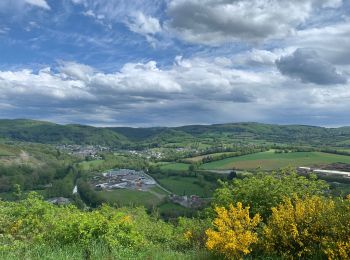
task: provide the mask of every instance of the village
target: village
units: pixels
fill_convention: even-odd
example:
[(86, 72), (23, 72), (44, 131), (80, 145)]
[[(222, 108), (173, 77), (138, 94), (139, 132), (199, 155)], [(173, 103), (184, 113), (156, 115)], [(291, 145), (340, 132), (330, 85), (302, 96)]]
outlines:
[(61, 145), (57, 145), (56, 148), (57, 150), (65, 152), (71, 155), (79, 156), (79, 157), (83, 158), (87, 158), (87, 157), (92, 160), (102, 160), (102, 158), (100, 155), (101, 152), (109, 152), (111, 148), (107, 147), (98, 145), (79, 145), (67, 144), (63, 144)]

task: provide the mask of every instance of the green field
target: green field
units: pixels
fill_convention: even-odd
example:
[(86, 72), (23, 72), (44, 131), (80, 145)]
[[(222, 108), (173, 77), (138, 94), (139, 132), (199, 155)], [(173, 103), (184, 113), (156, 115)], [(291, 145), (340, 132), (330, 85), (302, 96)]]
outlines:
[(211, 156), (218, 156), (226, 154), (229, 154), (226, 152), (223, 152), (219, 153), (215, 153), (209, 154), (193, 157), (187, 158), (183, 160), (190, 163), (192, 163), (199, 162), (203, 160), (201, 159)]
[(115, 204), (119, 206), (144, 206), (148, 208), (158, 205), (166, 196), (163, 194), (159, 194), (157, 189), (153, 192), (155, 193), (134, 190), (122, 189), (110, 191), (102, 191), (98, 192), (108, 203)]
[(189, 167), (189, 164), (181, 163), (169, 163), (165, 164), (162, 164), (160, 167), (161, 170), (166, 170), (183, 171), (187, 171)]
[(165, 188), (169, 190), (178, 195), (199, 195), (197, 196), (205, 197), (210, 196), (211, 192), (212, 185), (206, 181), (205, 185), (199, 185), (198, 180), (197, 178), (193, 177), (168, 176), (170, 177), (158, 179), (158, 182)]
[(288, 166), (294, 166), (292, 167), (303, 166), (309, 166), (314, 165), (327, 164), (339, 162), (346, 163), (350, 163), (350, 156), (339, 155), (319, 152), (301, 152), (285, 153), (281, 154), (273, 152), (275, 151), (270, 151), (253, 154), (237, 157), (229, 158), (218, 161), (208, 163), (201, 166), (201, 169), (206, 170), (224, 170), (233, 169), (248, 170), (255, 169), (259, 167), (263, 170), (272, 170)]
[(85, 161), (80, 163), (80, 165), (82, 165), (83, 170), (90, 170), (90, 168), (97, 167), (95, 166), (102, 165), (104, 161), (105, 160), (93, 160), (91, 161)]
[(189, 216), (195, 212), (195, 210), (193, 209), (186, 208), (178, 204), (176, 204), (171, 202), (167, 202), (162, 204), (158, 207), (160, 215), (175, 216)]
[(14, 147), (6, 145), (0, 144), (0, 157), (15, 156), (19, 154), (20, 152), (20, 150)]

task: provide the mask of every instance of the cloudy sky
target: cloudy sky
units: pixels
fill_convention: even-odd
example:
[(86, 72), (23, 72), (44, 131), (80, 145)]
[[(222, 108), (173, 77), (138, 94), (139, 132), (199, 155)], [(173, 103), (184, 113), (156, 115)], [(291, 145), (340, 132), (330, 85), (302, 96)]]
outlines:
[(350, 125), (350, 1), (342, 0), (124, 0), (0, 0), (0, 118), (28, 118), (46, 120), (61, 123), (80, 123), (101, 126), (142, 126), (198, 124), (252, 121), (269, 123), (318, 125), (329, 126)]

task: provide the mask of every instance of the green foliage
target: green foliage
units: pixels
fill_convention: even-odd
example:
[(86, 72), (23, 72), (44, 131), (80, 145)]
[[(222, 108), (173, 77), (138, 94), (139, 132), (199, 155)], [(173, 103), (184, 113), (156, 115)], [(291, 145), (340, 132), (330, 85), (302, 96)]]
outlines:
[(282, 202), (284, 197), (289, 197), (295, 194), (302, 196), (311, 195), (325, 194), (329, 187), (323, 180), (317, 180), (315, 176), (308, 178), (298, 175), (292, 168), (287, 168), (271, 174), (265, 173), (260, 173), (256, 175), (242, 179), (235, 179), (230, 182), (225, 182), (221, 183), (222, 186), (214, 192), (213, 204), (217, 206), (226, 206), (240, 202), (251, 207), (251, 212), (254, 214), (260, 213), (265, 218), (271, 214), (271, 208)]
[(7, 138), (11, 140), (28, 142), (32, 142), (50, 144), (64, 143), (75, 144), (92, 144), (116, 146), (121, 145), (128, 142), (126, 138), (108, 129), (77, 125), (60, 125), (47, 122), (28, 120), (0, 120), (0, 137)]
[(0, 212), (1, 234), (5, 234), (11, 239), (7, 245), (2, 244), (2, 249), (11, 248), (19, 243), (28, 243), (53, 245), (58, 244), (62, 245), (75, 244), (88, 247), (92, 242), (98, 240), (111, 247), (116, 247), (121, 246), (125, 247), (138, 245), (143, 243), (142, 239), (136, 231), (131, 216), (121, 210), (118, 211), (107, 206), (103, 206), (101, 209), (89, 212), (80, 211), (75, 206), (61, 207), (57, 207), (45, 202), (35, 193), (31, 193), (28, 198), (18, 203), (8, 202), (0, 202), (1, 214)]
[(263, 230), (263, 238), (261, 242), (264, 249), (267, 253), (280, 255), (286, 258), (309, 258), (317, 255), (321, 258), (336, 259), (349, 259), (350, 255), (350, 201), (344, 200), (327, 198), (315, 196), (301, 198), (295, 195), (293, 198), (285, 198), (283, 203), (272, 209), (272, 214)]
[(14, 185), (20, 185), (23, 191), (44, 189), (49, 185), (59, 179), (64, 179), (68, 175), (73, 179), (76, 172), (71, 173), (74, 170), (70, 165), (74, 163), (75, 159), (69, 155), (63, 154), (57, 154), (57, 150), (47, 145), (15, 143), (17, 144), (5, 145), (1, 145), (7, 149), (13, 151), (14, 155), (12, 156), (0, 159), (0, 192), (15, 192)]
[[(176, 259), (180, 256), (184, 259), (185, 252), (191, 253), (196, 249), (201, 250), (194, 244), (190, 243), (184, 234), (189, 231), (197, 230), (200, 226), (199, 221), (188, 219), (182, 219), (177, 226), (163, 221), (154, 216), (149, 216), (143, 208), (121, 208), (117, 209), (104, 205), (98, 209), (91, 211), (82, 211), (73, 206), (55, 206), (43, 201), (41, 197), (32, 192), (27, 198), (18, 202), (6, 202), (0, 201), (0, 258), (6, 259), (14, 256), (13, 252), (35, 252), (50, 255), (48, 248), (58, 251), (57, 254), (65, 255), (64, 251), (57, 250), (58, 247), (67, 250), (80, 258), (92, 258), (96, 253), (101, 258), (116, 256), (137, 259), (142, 255), (146, 257), (151, 255), (162, 256), (166, 259)], [(202, 234), (205, 228), (201, 227)], [(77, 249), (72, 251), (73, 247)], [(103, 249), (101, 253), (99, 248)]]

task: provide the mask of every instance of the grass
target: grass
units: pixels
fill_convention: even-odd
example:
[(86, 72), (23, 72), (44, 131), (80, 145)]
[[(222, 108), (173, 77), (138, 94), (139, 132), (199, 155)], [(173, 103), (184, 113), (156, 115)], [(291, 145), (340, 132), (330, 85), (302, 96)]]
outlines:
[(160, 195), (168, 195), (168, 193), (164, 190), (159, 187), (153, 187), (155, 188), (151, 188), (151, 191), (158, 193)]
[(171, 202), (167, 202), (162, 204), (158, 207), (159, 211), (159, 214), (162, 215), (178, 215), (185, 216), (193, 214), (193, 213), (195, 210), (183, 207), (183, 206)]
[[(81, 260), (89, 259), (93, 260), (106, 259), (119, 259), (123, 260), (132, 259), (138, 260), (149, 259), (159, 260), (163, 259), (170, 260), (177, 260), (182, 259), (186, 260), (203, 259), (214, 259), (210, 254), (203, 250), (189, 250), (184, 252), (171, 250), (149, 245), (147, 247), (138, 249), (134, 248), (120, 248), (118, 247), (111, 249), (99, 242), (88, 247), (88, 250), (78, 245), (70, 245), (44, 246), (46, 245), (38, 246), (34, 246), (29, 248), (5, 251), (0, 251), (0, 259), (7, 260), (27, 259), (28, 260), (68, 260), (72, 259)], [(89, 251), (88, 257), (87, 255), (87, 251)]]
[[(14, 201), (15, 199), (13, 192), (9, 191), (10, 192), (1, 192), (0, 195), (0, 199), (1, 199), (5, 201)], [(23, 191), (22, 193), (22, 197), (26, 197), (30, 192), (35, 192), (44, 197), (45, 199), (46, 197), (46, 191), (44, 190), (32, 190), (28, 191)]]
[(169, 163), (165, 164), (162, 164), (160, 167), (161, 170), (166, 170), (183, 171), (187, 171), (189, 168), (189, 164), (181, 163)]
[(2, 157), (15, 156), (19, 154), (20, 150), (12, 146), (11, 146), (0, 144), (0, 157)]
[(82, 164), (83, 170), (91, 170), (89, 169), (97, 166), (103, 164), (104, 160), (93, 160), (91, 161), (85, 161), (80, 163), (81, 166)]
[(208, 163), (201, 166), (201, 169), (208, 170), (225, 170), (234, 168), (244, 170), (248, 170), (255, 169), (259, 167), (263, 170), (272, 170), (287, 166), (307, 166), (325, 164), (340, 162), (345, 163), (350, 163), (350, 156), (339, 155), (319, 152), (300, 152), (277, 154), (272, 151), (263, 152), (254, 154), (237, 157), (228, 158), (218, 161)]
[(139, 191), (135, 190), (121, 189), (116, 189), (118, 190), (108, 191), (100, 191), (99, 193), (107, 202), (112, 204), (116, 204), (119, 206), (144, 206), (148, 208), (154, 207), (155, 206), (159, 204), (162, 200), (161, 196), (156, 196), (156, 195), (149, 192)]
[(193, 157), (187, 158), (183, 160), (190, 163), (192, 163), (198, 162), (202, 161), (203, 158), (210, 156), (217, 156), (225, 154), (227, 154), (227, 152), (220, 152), (222, 153), (217, 153), (209, 154)]
[[(203, 187), (196, 183), (198, 179), (194, 177), (186, 177), (174, 176), (170, 176), (170, 177), (158, 179), (158, 181), (162, 186), (171, 191), (175, 194), (180, 195), (197, 195), (202, 197), (206, 197), (210, 195), (211, 191), (207, 187), (207, 185)], [(209, 184), (211, 183), (206, 183)]]

